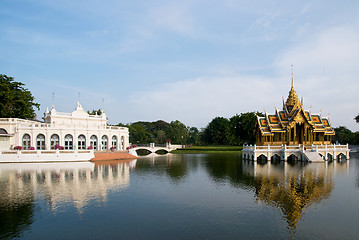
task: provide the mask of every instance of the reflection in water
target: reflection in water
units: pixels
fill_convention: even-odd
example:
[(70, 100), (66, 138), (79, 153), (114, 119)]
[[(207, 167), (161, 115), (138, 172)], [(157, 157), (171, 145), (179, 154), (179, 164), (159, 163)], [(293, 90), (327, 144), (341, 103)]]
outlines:
[[(264, 238), (283, 239), (288, 237), (287, 226), (290, 235), (306, 240), (314, 231), (312, 225), (321, 230), (330, 228), (331, 220), (325, 218), (339, 215), (344, 210), (357, 215), (355, 204), (341, 209), (342, 194), (352, 195), (348, 202), (354, 202), (358, 195), (351, 188), (333, 191), (335, 183), (337, 188), (344, 187), (348, 177), (338, 173), (348, 173), (349, 161), (342, 163), (305, 164), (271, 163), (264, 164), (242, 161), (240, 154), (186, 154), (182, 155), (168, 154), (163, 156), (154, 155), (140, 158), (136, 161), (114, 161), (102, 163), (92, 163), (0, 164), (0, 239), (18, 237), (37, 239), (47, 233), (54, 233), (64, 238), (113, 238), (118, 235), (125, 239), (138, 239), (144, 236), (148, 239), (162, 239), (171, 234), (179, 239), (235, 239), (240, 238), (247, 239)], [(356, 229), (341, 221), (341, 232), (334, 230), (324, 232), (333, 239), (338, 236), (354, 236)], [(317, 203), (317, 214), (308, 214), (308, 207)], [(357, 218), (344, 213), (340, 217), (348, 216), (349, 222), (357, 223)], [(359, 163), (351, 160), (351, 170), (358, 171)], [(318, 204), (328, 197), (327, 204)], [(279, 215), (283, 216), (283, 220), (272, 218)], [(258, 203), (268, 206), (265, 211)], [(73, 214), (73, 208), (77, 208), (77, 213)], [(259, 228), (267, 224), (270, 228)], [(60, 234), (66, 229), (66, 236)], [(330, 214), (327, 209), (335, 209)], [(339, 183), (337, 179), (346, 179)]]
[(129, 171), (136, 166), (136, 160), (126, 161), (114, 161), (103, 164), (95, 164), (90, 162), (64, 163), (42, 163), (0, 164), (1, 193), (3, 199), (0, 204), (6, 202), (17, 203), (26, 202), (33, 197), (37, 197), (42, 194), (49, 205), (54, 210), (63, 203), (72, 201), (79, 212), (85, 206), (89, 200), (95, 199), (106, 201), (108, 191), (114, 191), (125, 188), (129, 185)]
[[(9, 239), (17, 237), (20, 237), (22, 232), (28, 228), (33, 223), (34, 207), (33, 193), (29, 191), (26, 191), (27, 187), (23, 188), (25, 190), (18, 194), (17, 195), (17, 190), (10, 188), (9, 183), (2, 181), (4, 176), (0, 175), (0, 215), (0, 239)], [(8, 181), (12, 181), (15, 179), (11, 179)]]
[(153, 153), (139, 158), (142, 161), (139, 161), (136, 167), (136, 172), (156, 172), (156, 174), (165, 174), (176, 184), (180, 182), (185, 179), (185, 178), (188, 173), (188, 166), (184, 155), (172, 154), (169, 153), (164, 155), (160, 155)]
[(281, 209), (288, 224), (289, 230), (294, 233), (298, 222), (304, 214), (305, 208), (314, 203), (318, 203), (322, 200), (328, 198), (334, 187), (332, 177), (334, 173), (343, 171), (347, 172), (349, 161), (343, 164), (335, 162), (330, 164), (326, 163), (316, 164), (300, 164), (290, 165), (286, 162), (276, 165), (270, 164), (261, 165), (253, 162), (243, 161), (243, 172), (254, 177), (254, 184), (256, 197), (258, 202), (263, 202), (268, 205), (276, 207)]

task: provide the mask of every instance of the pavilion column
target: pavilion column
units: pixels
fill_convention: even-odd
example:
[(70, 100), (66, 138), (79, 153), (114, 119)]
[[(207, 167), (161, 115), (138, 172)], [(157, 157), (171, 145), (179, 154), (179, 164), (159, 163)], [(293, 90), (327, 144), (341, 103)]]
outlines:
[(305, 128), (303, 124), (301, 127), (301, 134), (302, 144), (305, 144)]
[(291, 143), (291, 134), (292, 130), (290, 128), (288, 131), (288, 145), (292, 144)]
[(281, 132), (281, 139), (283, 145), (285, 142), (285, 133)]
[(310, 130), (310, 143), (313, 144), (314, 135), (313, 134), (313, 130)]

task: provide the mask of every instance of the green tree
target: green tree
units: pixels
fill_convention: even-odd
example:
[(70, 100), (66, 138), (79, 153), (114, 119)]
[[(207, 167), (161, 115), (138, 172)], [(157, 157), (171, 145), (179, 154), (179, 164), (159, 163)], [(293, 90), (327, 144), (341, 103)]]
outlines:
[(239, 145), (241, 142), (241, 120), (240, 115), (236, 114), (236, 115), (230, 118), (230, 144), (233, 145)]
[(166, 134), (164, 130), (158, 130), (156, 133), (156, 143), (161, 144), (165, 143), (167, 139), (167, 138)]
[(194, 127), (190, 127), (192, 128), (189, 128), (189, 143), (195, 145), (199, 145), (200, 143), (200, 133), (198, 129), (199, 128)]
[(36, 115), (34, 108), (39, 109), (40, 105), (34, 102), (34, 98), (29, 90), (25, 88), (23, 83), (14, 81), (14, 77), (10, 77), (0, 74), (0, 118), (13, 118), (34, 119)]
[(359, 123), (359, 114), (354, 118), (357, 123)]
[(149, 143), (150, 141), (150, 133), (146, 132), (146, 130), (144, 126), (138, 123), (134, 123), (129, 126), (130, 138), (130, 142), (134, 144), (143, 143), (141, 144)]
[(100, 109), (96, 110), (94, 109), (90, 112), (91, 111), (87, 111), (88, 114), (93, 115), (101, 115), (102, 114), (102, 110)]
[(256, 115), (263, 116), (263, 114), (259, 112), (249, 112), (245, 113), (241, 113), (240, 115), (237, 114), (231, 118), (230, 119), (230, 124), (231, 128), (230, 132), (231, 134), (230, 138), (231, 140), (231, 144), (236, 145), (244, 144), (245, 143), (249, 143), (254, 144), (255, 142), (255, 134), (254, 132), (257, 119)]
[(220, 117), (216, 117), (209, 123), (205, 130), (204, 135), (204, 139), (208, 144), (219, 145), (228, 145), (229, 143), (230, 129), (230, 123), (228, 119), (226, 118)]
[(245, 113), (241, 113), (240, 116), (239, 135), (240, 133), (241, 144), (247, 143), (252, 144), (254, 144), (256, 140), (255, 135), (255, 127), (257, 120), (257, 119), (256, 115), (263, 116), (263, 114), (258, 112), (257, 113), (253, 112), (249, 112)]
[(168, 138), (171, 139), (172, 143), (177, 144), (184, 144), (188, 143), (188, 141), (189, 133), (187, 128), (184, 124), (177, 120), (175, 121), (173, 121), (170, 123), (166, 133)]
[(333, 141), (341, 144), (345, 144), (347, 143), (352, 144), (356, 142), (355, 139), (356, 141), (355, 137), (356, 137), (354, 133), (346, 127), (344, 126), (339, 126), (338, 128), (334, 128), (335, 132), (335, 135)]

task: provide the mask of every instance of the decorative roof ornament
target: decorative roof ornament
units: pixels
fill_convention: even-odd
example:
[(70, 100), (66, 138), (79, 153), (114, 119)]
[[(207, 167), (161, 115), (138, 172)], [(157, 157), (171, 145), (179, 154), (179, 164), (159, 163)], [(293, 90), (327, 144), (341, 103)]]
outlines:
[(56, 94), (52, 93), (52, 105), (51, 109), (55, 109), (54, 103), (54, 99), (55, 95)]
[[(288, 97), (285, 103), (283, 98), (283, 109), (286, 113), (289, 118), (291, 118), (296, 110), (301, 107), (302, 107), (303, 101), (301, 102), (294, 88), (294, 81), (293, 76), (293, 72), (292, 70), (291, 77), (291, 89), (290, 89)], [(293, 68), (293, 65), (292, 66)]]
[(76, 110), (82, 110), (83, 112), (83, 109), (80, 103), (80, 101), (78, 101), (77, 104)]

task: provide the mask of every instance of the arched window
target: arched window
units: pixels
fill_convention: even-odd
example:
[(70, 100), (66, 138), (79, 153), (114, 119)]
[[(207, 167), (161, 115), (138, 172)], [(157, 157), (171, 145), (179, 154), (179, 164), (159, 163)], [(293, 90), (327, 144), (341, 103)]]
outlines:
[(4, 128), (0, 128), (0, 134), (7, 134), (7, 132)]
[(66, 135), (64, 141), (65, 139), (64, 143), (65, 147), (64, 145), (65, 150), (73, 150), (73, 139), (72, 135), (68, 134)]
[(90, 147), (91, 145), (93, 149), (96, 150), (98, 149), (97, 145), (99, 144), (97, 144), (98, 140), (97, 142), (97, 136), (96, 135), (92, 135), (90, 138)]
[(36, 149), (39, 150), (45, 150), (45, 136), (43, 134), (39, 134), (38, 136), (37, 134), (36, 141)]
[(121, 150), (125, 150), (125, 141), (124, 136), (121, 136)]
[(55, 149), (55, 145), (59, 145), (59, 136), (57, 134), (53, 134), (50, 139), (50, 141), (51, 149)]
[(78, 140), (78, 148), (79, 150), (84, 149), (86, 149), (86, 139), (84, 135), (79, 135)]
[(103, 134), (101, 143), (102, 145), (102, 150), (108, 150), (108, 138), (105, 134), (104, 136)]
[(112, 136), (112, 149), (113, 147), (116, 151), (117, 149), (117, 137), (116, 136)]
[(29, 134), (24, 134), (22, 140), (22, 146), (24, 150), (29, 150), (31, 146), (31, 138)]

